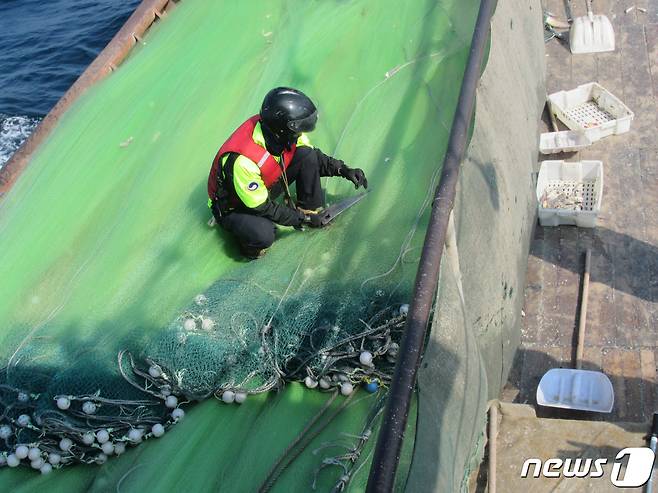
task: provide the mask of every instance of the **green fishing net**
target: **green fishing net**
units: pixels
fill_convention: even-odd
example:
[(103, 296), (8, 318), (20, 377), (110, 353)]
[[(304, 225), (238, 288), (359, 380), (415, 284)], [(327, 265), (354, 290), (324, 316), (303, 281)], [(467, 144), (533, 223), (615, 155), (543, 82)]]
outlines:
[[(476, 2), (427, 2), (367, 1), (195, 2), (187, 0), (153, 28), (116, 72), (84, 94), (61, 120), (14, 187), (0, 202), (0, 356), (4, 362), (0, 386), (2, 462), (16, 455), (21, 444), (37, 450), (21, 462), (39, 469), (46, 463), (102, 462), (131, 445), (156, 435), (183, 416), (182, 404), (212, 396), (230, 403), (298, 381), (318, 392), (350, 394), (372, 381), (385, 388), (391, 374), (413, 284), (432, 197), (449, 132), (475, 18)], [(301, 232), (279, 227), (276, 242), (264, 258), (246, 263), (230, 236), (208, 225), (205, 185), (212, 157), (231, 131), (257, 111), (264, 93), (278, 85), (296, 86), (313, 98), (321, 114), (311, 142), (323, 151), (367, 172), (370, 194), (325, 229)], [(330, 203), (355, 194), (352, 184), (336, 177), (323, 180)], [(381, 409), (383, 399), (373, 398), (360, 416), (368, 415), (371, 405)]]

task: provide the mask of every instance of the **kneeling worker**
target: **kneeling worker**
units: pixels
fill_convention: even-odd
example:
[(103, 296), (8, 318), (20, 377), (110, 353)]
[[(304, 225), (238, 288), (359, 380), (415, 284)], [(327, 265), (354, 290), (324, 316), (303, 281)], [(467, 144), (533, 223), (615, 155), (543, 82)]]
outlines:
[[(218, 224), (237, 238), (242, 254), (251, 259), (258, 258), (275, 240), (276, 224), (300, 228), (305, 224), (311, 227), (321, 227), (316, 213), (324, 204), (324, 195), (319, 179), (324, 176), (340, 176), (352, 182), (355, 186), (367, 188), (367, 180), (363, 170), (349, 168), (344, 162), (333, 158), (312, 147), (306, 134), (314, 130), (317, 119), (317, 109), (311, 100), (300, 91), (290, 88), (279, 87), (272, 90), (265, 96), (260, 112), (240, 125), (218, 151), (211, 168), (208, 180), (209, 205)], [(288, 185), (296, 182), (297, 205), (289, 198)], [(274, 202), (285, 191), (286, 203)]]

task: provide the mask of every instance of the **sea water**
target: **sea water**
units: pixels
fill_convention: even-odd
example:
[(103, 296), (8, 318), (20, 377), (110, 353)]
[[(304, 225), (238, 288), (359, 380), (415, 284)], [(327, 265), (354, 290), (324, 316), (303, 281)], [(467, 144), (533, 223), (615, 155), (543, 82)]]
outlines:
[(0, 0), (0, 169), (58, 100), (116, 33), (138, 5), (140, 0), (51, 0), (47, 2), (40, 0)]

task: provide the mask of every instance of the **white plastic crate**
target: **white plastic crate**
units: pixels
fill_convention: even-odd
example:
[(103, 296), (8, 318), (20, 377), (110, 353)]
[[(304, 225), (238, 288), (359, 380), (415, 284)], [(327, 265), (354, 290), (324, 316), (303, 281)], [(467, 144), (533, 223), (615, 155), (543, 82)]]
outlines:
[(549, 132), (541, 134), (540, 139), (539, 149), (542, 154), (552, 154), (560, 152), (575, 152), (583, 148), (587, 147), (592, 144), (590, 140), (583, 132), (569, 131), (561, 131), (559, 132)]
[(603, 163), (599, 161), (566, 162), (561, 160), (551, 160), (542, 162), (538, 178), (536, 193), (538, 204), (538, 212), (540, 224), (544, 226), (575, 225), (579, 227), (595, 227), (602, 200), (603, 186)]
[(578, 86), (575, 90), (561, 91), (549, 95), (550, 102), (556, 117), (560, 120), (571, 130), (584, 132), (591, 142), (595, 142), (606, 136), (628, 132), (633, 118), (634, 114), (624, 103), (599, 84), (594, 82)]

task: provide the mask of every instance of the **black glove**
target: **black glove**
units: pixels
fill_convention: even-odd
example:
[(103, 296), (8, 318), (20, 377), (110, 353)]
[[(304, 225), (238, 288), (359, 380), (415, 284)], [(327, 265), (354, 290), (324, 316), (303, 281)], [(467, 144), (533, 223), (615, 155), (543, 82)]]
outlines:
[(298, 222), (292, 226), (297, 230), (299, 231), (303, 231), (306, 223), (306, 220), (307, 214), (297, 209), (293, 209), (298, 215)]
[(355, 185), (355, 190), (362, 186), (367, 190), (368, 184), (364, 171), (358, 168), (353, 169), (346, 166), (342, 166), (339, 171), (339, 175), (350, 181)]
[(321, 228), (325, 226), (322, 222), (323, 217), (322, 212), (319, 213), (312, 213), (306, 214), (304, 219), (304, 223), (310, 227), (315, 228)]

